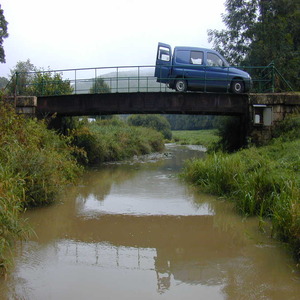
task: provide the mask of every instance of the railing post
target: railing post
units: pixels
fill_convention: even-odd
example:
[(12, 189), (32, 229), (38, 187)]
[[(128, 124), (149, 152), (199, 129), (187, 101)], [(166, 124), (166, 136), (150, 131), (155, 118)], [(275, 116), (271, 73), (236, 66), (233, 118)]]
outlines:
[(274, 93), (275, 89), (275, 75), (274, 62), (272, 62), (271, 65), (271, 92)]
[(138, 65), (138, 92), (140, 92), (140, 68)]
[(77, 94), (77, 72), (76, 71), (78, 70), (75, 69), (75, 94)]
[(94, 93), (96, 93), (97, 89), (97, 85), (96, 87), (97, 83), (97, 70), (95, 67), (95, 74), (94, 87)]
[(117, 66), (116, 79), (116, 92), (118, 92), (118, 69), (119, 69)]
[(16, 109), (17, 99), (17, 92), (18, 82), (18, 78), (19, 76), (17, 71), (15, 74), (16, 78), (15, 80), (14, 95), (14, 105)]

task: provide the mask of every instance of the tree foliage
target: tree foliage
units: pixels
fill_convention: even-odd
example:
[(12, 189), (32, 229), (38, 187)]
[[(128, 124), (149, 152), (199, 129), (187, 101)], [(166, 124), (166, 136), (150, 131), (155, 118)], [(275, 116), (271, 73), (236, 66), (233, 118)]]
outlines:
[(171, 128), (169, 123), (167, 119), (163, 116), (159, 115), (131, 115), (128, 119), (128, 123), (131, 125), (136, 126), (140, 126), (154, 129), (162, 133), (165, 139), (170, 139), (172, 138)]
[(216, 120), (218, 119), (218, 116), (206, 115), (179, 115), (174, 114), (170, 115), (166, 115), (166, 117), (170, 124), (172, 130), (193, 130), (210, 129), (215, 128), (216, 124)]
[(103, 78), (99, 77), (98, 76), (95, 80), (95, 81), (90, 89), (90, 93), (109, 93), (112, 91), (107, 83), (106, 84)]
[(11, 71), (11, 80), (8, 89), (10, 94), (15, 94), (15, 89), (17, 86), (17, 93), (20, 95), (33, 95), (35, 96), (48, 95), (46, 96), (53, 95), (73, 94), (73, 88), (69, 80), (64, 80), (61, 74), (49, 71), (40, 70), (31, 63), (29, 59), (26, 61), (19, 61), (16, 65)]
[(73, 89), (71, 85), (69, 80), (65, 80), (63, 79), (61, 74), (59, 73), (54, 73), (47, 71), (41, 71), (39, 72), (34, 74), (34, 76), (30, 84), (27, 88), (27, 93), (31, 95), (39, 96), (44, 95), (44, 96), (55, 95), (73, 94)]
[(5, 88), (8, 83), (8, 79), (4, 77), (0, 77), (0, 88)]
[(226, 30), (208, 30), (209, 41), (213, 43), (213, 47), (224, 55), (224, 56), (230, 63), (235, 64), (258, 66), (267, 66), (273, 61), (276, 67), (289, 82), (296, 88), (300, 89), (300, 84), (299, 80), (300, 60), (300, 2), (292, 0), (226, 0), (225, 4), (226, 8), (226, 13), (222, 15), (223, 22), (226, 26)]
[(222, 19), (227, 28), (227, 29), (219, 31), (217, 30), (208, 30), (209, 41), (213, 43), (214, 48), (218, 51), (232, 64), (238, 64), (242, 62), (250, 51), (251, 44), (255, 37), (256, 28), (255, 27), (258, 17), (258, 0), (226, 0), (225, 4), (227, 13), (222, 15)]
[(29, 85), (33, 78), (33, 72), (37, 71), (37, 68), (30, 62), (30, 58), (25, 61), (19, 61), (14, 68), (10, 70), (11, 75), (10, 73), (11, 78), (10, 83), (8, 87), (8, 91), (12, 96), (15, 92), (16, 86), (18, 86), (18, 94), (23, 95), (27, 95), (27, 86)]
[(5, 63), (6, 62), (5, 58), (5, 54), (3, 46), (3, 43), (4, 39), (8, 37), (8, 33), (7, 28), (8, 23), (5, 18), (4, 16), (4, 12), (1, 8), (1, 3), (0, 6), (0, 61), (1, 63)]

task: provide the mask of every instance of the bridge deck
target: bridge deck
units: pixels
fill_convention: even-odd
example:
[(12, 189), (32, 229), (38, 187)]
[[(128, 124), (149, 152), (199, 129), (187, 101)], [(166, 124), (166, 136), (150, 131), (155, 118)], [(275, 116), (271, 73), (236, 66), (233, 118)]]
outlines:
[(55, 113), (58, 115), (67, 116), (96, 115), (148, 113), (147, 114), (157, 113), (170, 114), (202, 114), (225, 115), (244, 115), (248, 113), (249, 97), (245, 94), (238, 95), (234, 94), (208, 93), (196, 93), (152, 92), (139, 92), (135, 93), (116, 93), (65, 95), (61, 96), (42, 96), (37, 98), (37, 113), (41, 115), (47, 115)]

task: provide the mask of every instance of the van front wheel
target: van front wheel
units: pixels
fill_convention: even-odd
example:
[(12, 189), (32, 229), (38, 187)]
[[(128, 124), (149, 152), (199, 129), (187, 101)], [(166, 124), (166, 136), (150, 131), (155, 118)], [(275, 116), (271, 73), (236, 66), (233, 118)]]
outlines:
[(240, 80), (236, 79), (238, 80), (233, 80), (231, 84), (231, 91), (236, 94), (239, 94), (244, 92), (244, 82), (241, 80)]
[(187, 84), (186, 80), (182, 79), (177, 79), (175, 83), (175, 87), (176, 91), (181, 92), (185, 92), (187, 89)]

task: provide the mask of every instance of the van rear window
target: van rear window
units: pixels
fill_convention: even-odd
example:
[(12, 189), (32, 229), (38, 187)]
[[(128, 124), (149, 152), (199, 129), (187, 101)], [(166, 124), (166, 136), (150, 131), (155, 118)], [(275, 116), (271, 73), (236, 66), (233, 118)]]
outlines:
[(164, 61), (170, 61), (170, 50), (168, 48), (161, 46), (160, 46), (158, 50), (158, 59)]

